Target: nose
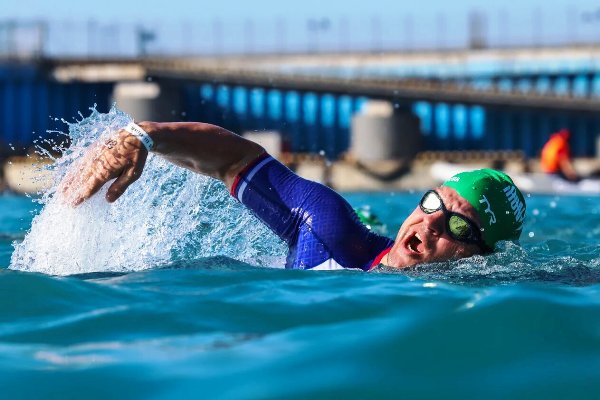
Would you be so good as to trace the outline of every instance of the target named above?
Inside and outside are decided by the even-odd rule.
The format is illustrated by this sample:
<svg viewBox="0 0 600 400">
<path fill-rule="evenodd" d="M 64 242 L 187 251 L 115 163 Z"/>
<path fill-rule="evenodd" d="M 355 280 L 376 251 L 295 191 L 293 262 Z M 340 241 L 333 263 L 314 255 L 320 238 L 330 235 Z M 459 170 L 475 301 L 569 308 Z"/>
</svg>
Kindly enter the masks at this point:
<svg viewBox="0 0 600 400">
<path fill-rule="evenodd" d="M 427 229 L 435 235 L 440 237 L 444 233 L 445 227 L 445 216 L 441 209 L 437 211 L 430 214 L 424 213 L 423 220 L 425 224 L 426 229 Z"/>
</svg>

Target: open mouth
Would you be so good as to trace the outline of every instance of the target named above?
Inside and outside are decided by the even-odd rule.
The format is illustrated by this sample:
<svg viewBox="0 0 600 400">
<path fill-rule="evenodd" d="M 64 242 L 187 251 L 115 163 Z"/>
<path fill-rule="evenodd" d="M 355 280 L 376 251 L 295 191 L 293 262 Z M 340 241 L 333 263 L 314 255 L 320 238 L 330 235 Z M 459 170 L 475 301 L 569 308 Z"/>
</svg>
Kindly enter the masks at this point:
<svg viewBox="0 0 600 400">
<path fill-rule="evenodd" d="M 416 233 L 408 239 L 407 243 L 407 247 L 410 251 L 414 253 L 420 254 L 424 251 L 424 246 L 422 241 L 418 233 Z"/>
</svg>

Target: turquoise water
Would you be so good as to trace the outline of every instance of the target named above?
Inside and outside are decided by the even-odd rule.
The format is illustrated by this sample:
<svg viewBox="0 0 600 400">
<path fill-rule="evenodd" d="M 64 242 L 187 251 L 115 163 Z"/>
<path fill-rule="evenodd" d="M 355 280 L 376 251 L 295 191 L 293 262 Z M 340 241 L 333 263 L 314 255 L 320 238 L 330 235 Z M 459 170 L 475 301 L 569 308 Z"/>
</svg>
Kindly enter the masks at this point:
<svg viewBox="0 0 600 400">
<path fill-rule="evenodd" d="M 596 398 L 600 390 L 600 207 L 596 198 L 533 196 L 529 199 L 530 210 L 541 210 L 528 221 L 522 248 L 511 247 L 491 256 L 422 267 L 403 273 L 317 272 L 258 267 L 223 257 L 172 260 L 172 264 L 134 272 L 92 273 L 62 277 L 8 270 L 0 270 L 0 349 L 0 385 L 7 398 L 179 398 L 188 394 L 210 398 L 329 398 L 333 396 L 391 398 Z M 31 210 L 39 209 L 26 197 L 2 196 L 0 203 L 2 265 L 6 266 L 13 239 L 20 240 L 31 220 Z M 417 200 L 417 194 L 346 194 L 354 205 L 370 204 L 394 230 Z"/>
<path fill-rule="evenodd" d="M 267 398 L 495 398 L 599 398 L 600 382 L 600 197 L 528 195 L 528 216 L 521 245 L 506 244 L 494 255 L 423 266 L 399 272 L 380 270 L 370 273 L 350 271 L 294 271 L 282 269 L 285 247 L 225 193 L 222 186 L 168 166 L 157 158 L 150 158 L 145 173 L 126 196 L 110 207 L 99 197 L 75 210 L 63 207 L 51 191 L 38 200 L 6 194 L 0 197 L 0 266 L 0 305 L 0 386 L 3 398 L 46 399 L 84 398 L 88 399 Z M 392 236 L 416 203 L 421 193 L 346 194 L 353 206 L 371 205 Z M 59 177 L 78 160 L 80 149 L 107 126 L 123 122 L 124 115 L 96 115 L 69 128 L 74 139 L 73 150 L 56 166 Z"/>
</svg>

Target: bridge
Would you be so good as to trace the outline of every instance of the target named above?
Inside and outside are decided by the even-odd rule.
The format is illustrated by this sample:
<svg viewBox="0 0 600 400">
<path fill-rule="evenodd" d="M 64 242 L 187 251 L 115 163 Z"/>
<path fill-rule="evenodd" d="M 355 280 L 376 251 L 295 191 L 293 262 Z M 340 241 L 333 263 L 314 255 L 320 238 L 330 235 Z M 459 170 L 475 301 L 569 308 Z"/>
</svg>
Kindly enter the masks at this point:
<svg viewBox="0 0 600 400">
<path fill-rule="evenodd" d="M 25 63 L 7 60 L 0 67 L 0 98 L 5 100 L 0 108 L 0 127 L 1 145 L 29 146 L 37 135 L 44 136 L 47 129 L 61 129 L 49 116 L 68 119 L 96 104 L 101 112 L 108 108 L 115 85 L 123 81 L 151 81 L 181 96 L 174 119 L 201 120 L 220 124 L 235 130 L 278 130 L 285 135 L 293 151 L 324 152 L 332 159 L 348 149 L 350 118 L 367 99 L 381 99 L 391 102 L 399 113 L 412 113 L 420 118 L 425 150 L 521 150 L 528 156 L 535 156 L 550 132 L 566 127 L 572 130 L 574 155 L 585 157 L 596 156 L 600 118 L 595 114 L 600 108 L 600 66 L 595 65 L 600 55 L 600 48 L 590 46 L 578 48 L 490 50 L 397 54 L 303 55 L 172 59 L 108 60 L 40 60 Z"/>
</svg>

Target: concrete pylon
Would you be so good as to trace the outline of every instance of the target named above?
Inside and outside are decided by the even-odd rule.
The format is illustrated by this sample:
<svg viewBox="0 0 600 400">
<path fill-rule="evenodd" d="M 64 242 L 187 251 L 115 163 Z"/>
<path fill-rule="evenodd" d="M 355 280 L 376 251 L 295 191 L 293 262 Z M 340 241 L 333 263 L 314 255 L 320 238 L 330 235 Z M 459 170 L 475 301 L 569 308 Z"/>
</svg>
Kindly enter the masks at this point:
<svg viewBox="0 0 600 400">
<path fill-rule="evenodd" d="M 175 85 L 170 85 L 162 83 L 137 81 L 139 82 L 122 82 L 115 85 L 112 97 L 113 102 L 116 102 L 118 108 L 130 115 L 137 121 L 157 121 L 161 122 L 181 120 L 183 108 L 182 94 L 179 86 Z"/>
<path fill-rule="evenodd" d="M 351 147 L 350 152 L 353 157 L 359 161 L 411 160 L 421 148 L 422 142 L 419 118 L 409 110 L 403 109 L 397 110 L 391 103 L 383 101 L 368 101 L 360 112 L 352 116 L 351 135 Z"/>
</svg>

